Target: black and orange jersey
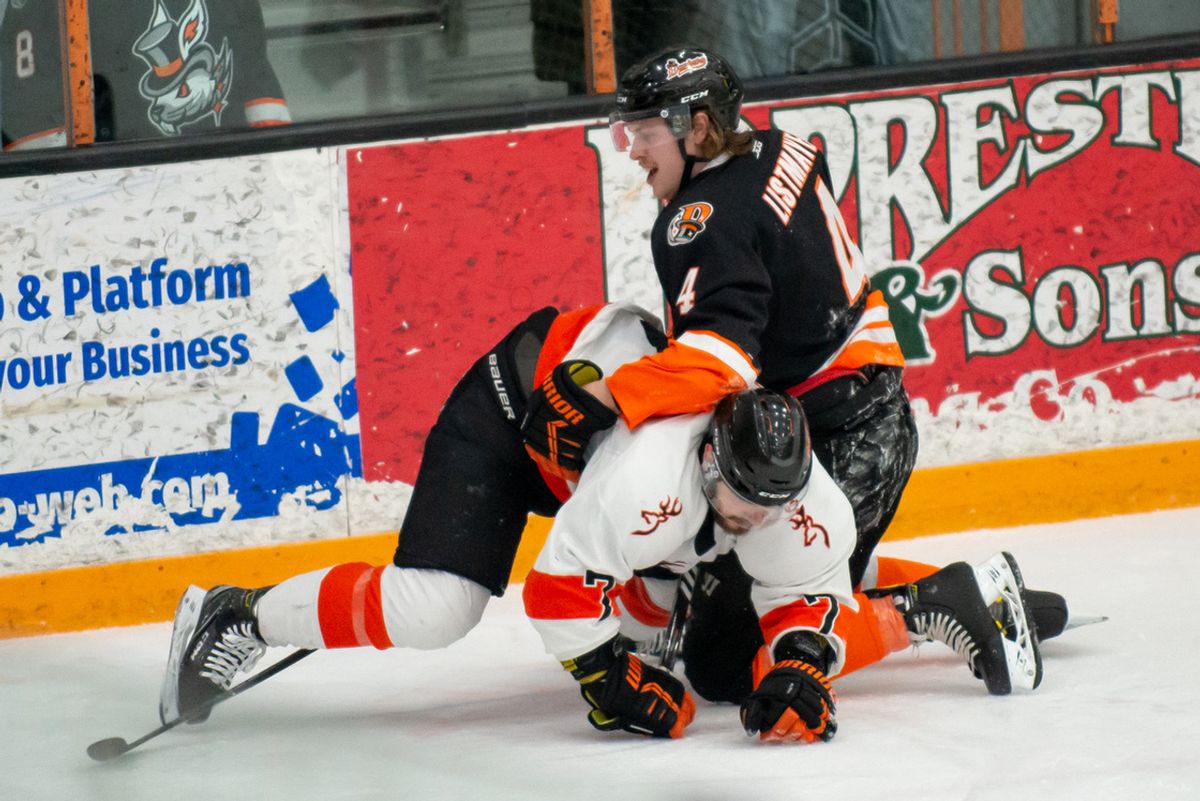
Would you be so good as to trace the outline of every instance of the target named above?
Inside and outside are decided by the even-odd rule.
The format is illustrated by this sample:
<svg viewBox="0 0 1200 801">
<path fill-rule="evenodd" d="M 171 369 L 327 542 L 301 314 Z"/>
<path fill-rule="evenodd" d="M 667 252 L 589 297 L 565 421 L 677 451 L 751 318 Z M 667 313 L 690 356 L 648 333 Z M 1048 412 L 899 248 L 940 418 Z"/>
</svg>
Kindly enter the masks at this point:
<svg viewBox="0 0 1200 801">
<path fill-rule="evenodd" d="M 267 59 L 263 15 L 257 3 L 244 0 L 90 0 L 88 7 L 95 99 L 96 139 L 102 141 L 155 138 L 230 128 L 259 127 L 287 123 L 291 120 L 280 84 Z M 58 3 L 38 1 L 8 8 L 0 48 L 4 55 L 0 114 L 5 149 L 62 145 L 64 120 Z"/>
<path fill-rule="evenodd" d="M 756 132 L 752 150 L 744 155 L 717 157 L 665 206 L 654 224 L 651 240 L 655 267 L 670 310 L 672 347 L 622 368 L 607 380 L 627 422 L 634 426 L 651 417 L 696 411 L 710 406 L 725 394 L 755 382 L 786 391 L 820 376 L 874 364 L 902 366 L 903 358 L 881 293 L 871 289 L 861 252 L 851 237 L 830 188 L 831 182 L 823 154 L 811 143 L 785 131 L 771 130 Z"/>
</svg>

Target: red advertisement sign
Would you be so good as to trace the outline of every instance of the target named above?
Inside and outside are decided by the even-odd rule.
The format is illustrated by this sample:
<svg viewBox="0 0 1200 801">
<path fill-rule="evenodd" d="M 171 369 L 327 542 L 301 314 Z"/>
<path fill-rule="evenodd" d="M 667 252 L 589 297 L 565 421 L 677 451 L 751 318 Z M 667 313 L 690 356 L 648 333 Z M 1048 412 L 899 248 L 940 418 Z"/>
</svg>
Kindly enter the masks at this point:
<svg viewBox="0 0 1200 801">
<path fill-rule="evenodd" d="M 923 464 L 954 463 L 1140 442 L 1193 438 L 1200 427 L 1200 102 L 1200 60 L 1145 65 L 773 102 L 746 108 L 744 118 L 755 127 L 774 125 L 810 139 L 826 152 L 835 194 L 864 253 L 874 285 L 884 291 L 909 366 L 905 380 L 919 417 Z M 656 212 L 639 170 L 608 146 L 601 126 L 573 126 L 349 150 L 347 155 L 364 474 L 368 479 L 413 480 L 424 435 L 457 377 L 514 323 L 545 303 L 567 308 L 604 299 L 633 298 L 652 308 L 659 304 L 646 239 Z"/>
<path fill-rule="evenodd" d="M 967 400 L 983 413 L 1023 402 L 1037 419 L 1064 422 L 1074 403 L 1123 404 L 1145 398 L 1200 400 L 1200 264 L 1200 62 L 1180 62 L 1083 73 L 1044 75 L 785 103 L 755 110 L 776 125 L 822 141 L 842 182 L 842 207 L 873 267 L 873 283 L 884 291 L 910 367 L 905 380 L 911 394 L 928 402 L 935 417 L 944 403 Z"/>
<path fill-rule="evenodd" d="M 452 387 L 469 366 L 531 312 L 548 304 L 566 309 L 597 302 L 605 296 L 596 158 L 584 144 L 580 128 L 493 135 L 347 150 L 347 165 L 359 398 L 365 479 L 414 481 L 424 438 Z"/>
</svg>

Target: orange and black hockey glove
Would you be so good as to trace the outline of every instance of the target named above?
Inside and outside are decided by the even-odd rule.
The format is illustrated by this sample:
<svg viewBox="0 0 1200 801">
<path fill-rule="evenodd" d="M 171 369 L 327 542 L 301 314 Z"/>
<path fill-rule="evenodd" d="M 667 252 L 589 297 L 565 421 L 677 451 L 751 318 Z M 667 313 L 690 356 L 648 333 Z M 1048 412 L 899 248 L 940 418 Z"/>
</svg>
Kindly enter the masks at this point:
<svg viewBox="0 0 1200 801">
<path fill-rule="evenodd" d="M 559 364 L 531 394 L 527 402 L 522 428 L 526 448 L 530 455 L 546 472 L 568 480 L 577 480 L 584 465 L 583 454 L 592 435 L 615 425 L 618 415 L 584 389 L 582 385 L 602 379 L 604 373 L 596 364 L 585 360 L 573 360 Z"/>
<path fill-rule="evenodd" d="M 785 651 L 787 657 L 798 656 L 800 658 L 784 658 L 774 664 L 757 683 L 756 689 L 741 705 L 741 722 L 749 735 L 757 734 L 762 741 L 802 742 L 829 741 L 837 732 L 836 707 L 836 695 L 825 673 L 827 660 L 822 658 L 808 659 L 798 655 L 795 649 L 776 649 Z"/>
<path fill-rule="evenodd" d="M 636 655 L 627 652 L 616 654 L 621 648 L 619 640 L 613 640 L 588 654 L 562 663 L 580 683 L 583 698 L 593 707 L 587 717 L 592 726 L 602 731 L 622 730 L 642 735 L 667 738 L 683 737 L 685 727 L 691 723 L 695 714 L 695 703 L 680 681 L 669 672 L 641 661 Z"/>
</svg>

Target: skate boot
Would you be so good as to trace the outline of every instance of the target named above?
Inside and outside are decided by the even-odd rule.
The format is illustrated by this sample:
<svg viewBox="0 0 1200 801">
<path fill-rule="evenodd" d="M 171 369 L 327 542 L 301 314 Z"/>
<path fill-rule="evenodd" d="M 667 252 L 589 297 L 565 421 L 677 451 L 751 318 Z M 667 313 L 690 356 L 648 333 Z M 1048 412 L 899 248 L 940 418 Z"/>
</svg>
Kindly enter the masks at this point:
<svg viewBox="0 0 1200 801">
<path fill-rule="evenodd" d="M 913 645 L 936 640 L 949 646 L 965 659 L 975 675 L 984 681 L 990 694 L 1007 695 L 1014 687 L 1031 690 L 1037 687 L 1042 678 L 1042 665 L 1038 641 L 1026 613 L 1023 583 L 1015 561 L 1009 553 L 1003 552 L 974 567 L 962 562 L 952 564 L 925 578 L 894 591 L 893 598 L 904 617 Z"/>
<path fill-rule="evenodd" d="M 207 592 L 192 585 L 184 594 L 176 611 L 168 664 L 160 697 L 160 719 L 164 724 L 176 719 L 228 689 L 239 671 L 249 673 L 264 653 L 266 646 L 259 634 L 253 607 L 257 600 L 268 588 L 251 590 L 230 586 L 219 586 Z M 187 723 L 201 723 L 209 717 L 207 710 L 190 719 Z"/>
</svg>

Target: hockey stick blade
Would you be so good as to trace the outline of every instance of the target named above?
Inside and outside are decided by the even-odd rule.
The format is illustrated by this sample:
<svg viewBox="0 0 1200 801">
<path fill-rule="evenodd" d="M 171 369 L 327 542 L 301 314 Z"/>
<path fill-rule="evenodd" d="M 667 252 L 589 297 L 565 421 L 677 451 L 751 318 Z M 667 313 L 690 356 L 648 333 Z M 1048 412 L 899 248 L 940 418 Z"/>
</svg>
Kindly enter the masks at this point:
<svg viewBox="0 0 1200 801">
<path fill-rule="evenodd" d="M 314 652 L 310 649 L 302 649 L 294 652 L 268 668 L 190 710 L 185 714 L 161 726 L 131 742 L 119 737 L 106 738 L 92 743 L 87 748 L 87 754 L 93 760 L 103 762 L 120 756 L 150 740 L 189 720 L 277 674 Z"/>
</svg>

